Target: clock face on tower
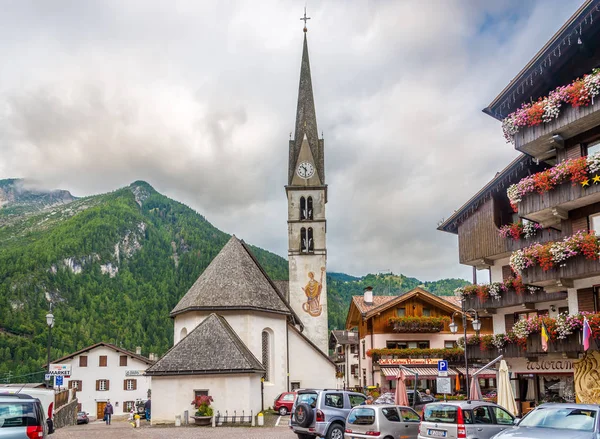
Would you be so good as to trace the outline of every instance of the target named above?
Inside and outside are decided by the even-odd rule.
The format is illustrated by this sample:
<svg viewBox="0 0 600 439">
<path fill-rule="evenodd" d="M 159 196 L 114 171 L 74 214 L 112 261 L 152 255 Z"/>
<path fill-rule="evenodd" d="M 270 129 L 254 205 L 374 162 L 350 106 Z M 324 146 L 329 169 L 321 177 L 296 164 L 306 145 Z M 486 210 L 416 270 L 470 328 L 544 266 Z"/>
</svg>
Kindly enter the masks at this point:
<svg viewBox="0 0 600 439">
<path fill-rule="evenodd" d="M 307 179 L 312 177 L 315 171 L 315 169 L 313 165 L 309 162 L 301 162 L 298 167 L 297 170 L 297 175 L 303 179 Z"/>
</svg>

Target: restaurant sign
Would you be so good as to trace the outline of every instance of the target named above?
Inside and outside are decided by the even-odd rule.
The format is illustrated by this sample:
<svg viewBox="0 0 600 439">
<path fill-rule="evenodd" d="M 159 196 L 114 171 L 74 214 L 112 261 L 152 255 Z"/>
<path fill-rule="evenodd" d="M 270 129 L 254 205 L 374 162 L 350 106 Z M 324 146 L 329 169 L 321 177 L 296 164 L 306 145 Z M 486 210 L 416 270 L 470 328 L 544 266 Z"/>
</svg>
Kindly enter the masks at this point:
<svg viewBox="0 0 600 439">
<path fill-rule="evenodd" d="M 433 365 L 437 366 L 438 362 L 444 360 L 433 358 L 426 359 L 380 359 L 378 363 L 380 366 L 397 365 Z"/>
<path fill-rule="evenodd" d="M 557 359 L 555 360 L 525 361 L 517 361 L 511 360 L 510 368 L 510 372 L 517 373 L 521 375 L 526 374 L 538 374 L 561 373 L 574 373 L 574 360 L 568 359 Z"/>
</svg>

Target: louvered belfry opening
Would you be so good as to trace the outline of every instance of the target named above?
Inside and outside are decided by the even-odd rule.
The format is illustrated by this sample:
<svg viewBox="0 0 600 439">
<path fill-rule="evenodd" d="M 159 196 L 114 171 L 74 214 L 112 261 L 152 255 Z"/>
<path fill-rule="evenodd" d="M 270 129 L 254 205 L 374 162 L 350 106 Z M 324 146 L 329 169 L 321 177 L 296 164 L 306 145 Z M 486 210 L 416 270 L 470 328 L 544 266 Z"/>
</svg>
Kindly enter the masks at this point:
<svg viewBox="0 0 600 439">
<path fill-rule="evenodd" d="M 262 331 L 262 364 L 265 369 L 264 380 L 268 382 L 270 379 L 270 346 L 269 333 L 266 331 Z"/>
</svg>

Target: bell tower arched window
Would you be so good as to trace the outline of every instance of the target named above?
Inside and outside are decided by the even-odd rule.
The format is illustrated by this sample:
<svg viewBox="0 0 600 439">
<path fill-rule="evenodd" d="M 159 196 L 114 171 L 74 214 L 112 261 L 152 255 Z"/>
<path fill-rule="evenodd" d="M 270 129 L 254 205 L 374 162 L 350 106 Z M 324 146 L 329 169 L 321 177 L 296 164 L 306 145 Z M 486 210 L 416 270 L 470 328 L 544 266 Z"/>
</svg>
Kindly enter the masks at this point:
<svg viewBox="0 0 600 439">
<path fill-rule="evenodd" d="M 301 253 L 313 252 L 314 248 L 313 229 L 309 227 L 308 229 L 303 227 L 300 232 L 301 244 Z"/>
<path fill-rule="evenodd" d="M 308 240 L 308 251 L 310 252 L 314 251 L 313 228 L 308 228 L 307 236 Z"/>
<path fill-rule="evenodd" d="M 312 197 L 309 196 L 307 199 L 306 205 L 306 219 L 311 220 L 313 220 L 313 201 Z"/>
<path fill-rule="evenodd" d="M 307 219 L 306 203 L 306 199 L 303 197 L 301 197 L 300 200 L 300 220 L 304 220 Z"/>
</svg>

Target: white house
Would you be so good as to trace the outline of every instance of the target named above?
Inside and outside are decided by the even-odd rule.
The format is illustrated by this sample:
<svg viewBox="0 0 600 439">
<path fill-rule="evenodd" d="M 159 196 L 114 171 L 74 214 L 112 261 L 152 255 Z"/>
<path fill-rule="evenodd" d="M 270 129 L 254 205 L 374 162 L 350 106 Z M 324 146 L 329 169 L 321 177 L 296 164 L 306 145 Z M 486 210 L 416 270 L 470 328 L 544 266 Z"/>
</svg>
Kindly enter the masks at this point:
<svg viewBox="0 0 600 439">
<path fill-rule="evenodd" d="M 358 332 L 354 331 L 340 330 L 332 330 L 330 336 L 329 343 L 329 347 L 333 350 L 332 359 L 337 365 L 337 371 L 336 375 L 338 388 L 347 388 L 358 387 L 361 385 L 360 380 L 359 349 L 359 339 Z"/>
<path fill-rule="evenodd" d="M 137 354 L 108 343 L 100 342 L 69 355 L 56 360 L 50 364 L 70 365 L 71 371 L 70 377 L 64 379 L 64 385 L 69 388 L 76 388 L 79 405 L 79 409 L 99 418 L 103 417 L 104 407 L 109 399 L 113 406 L 115 415 L 128 413 L 136 400 L 147 400 L 151 379 L 144 376 L 145 370 L 155 362 L 140 354 L 140 348 Z"/>
</svg>

